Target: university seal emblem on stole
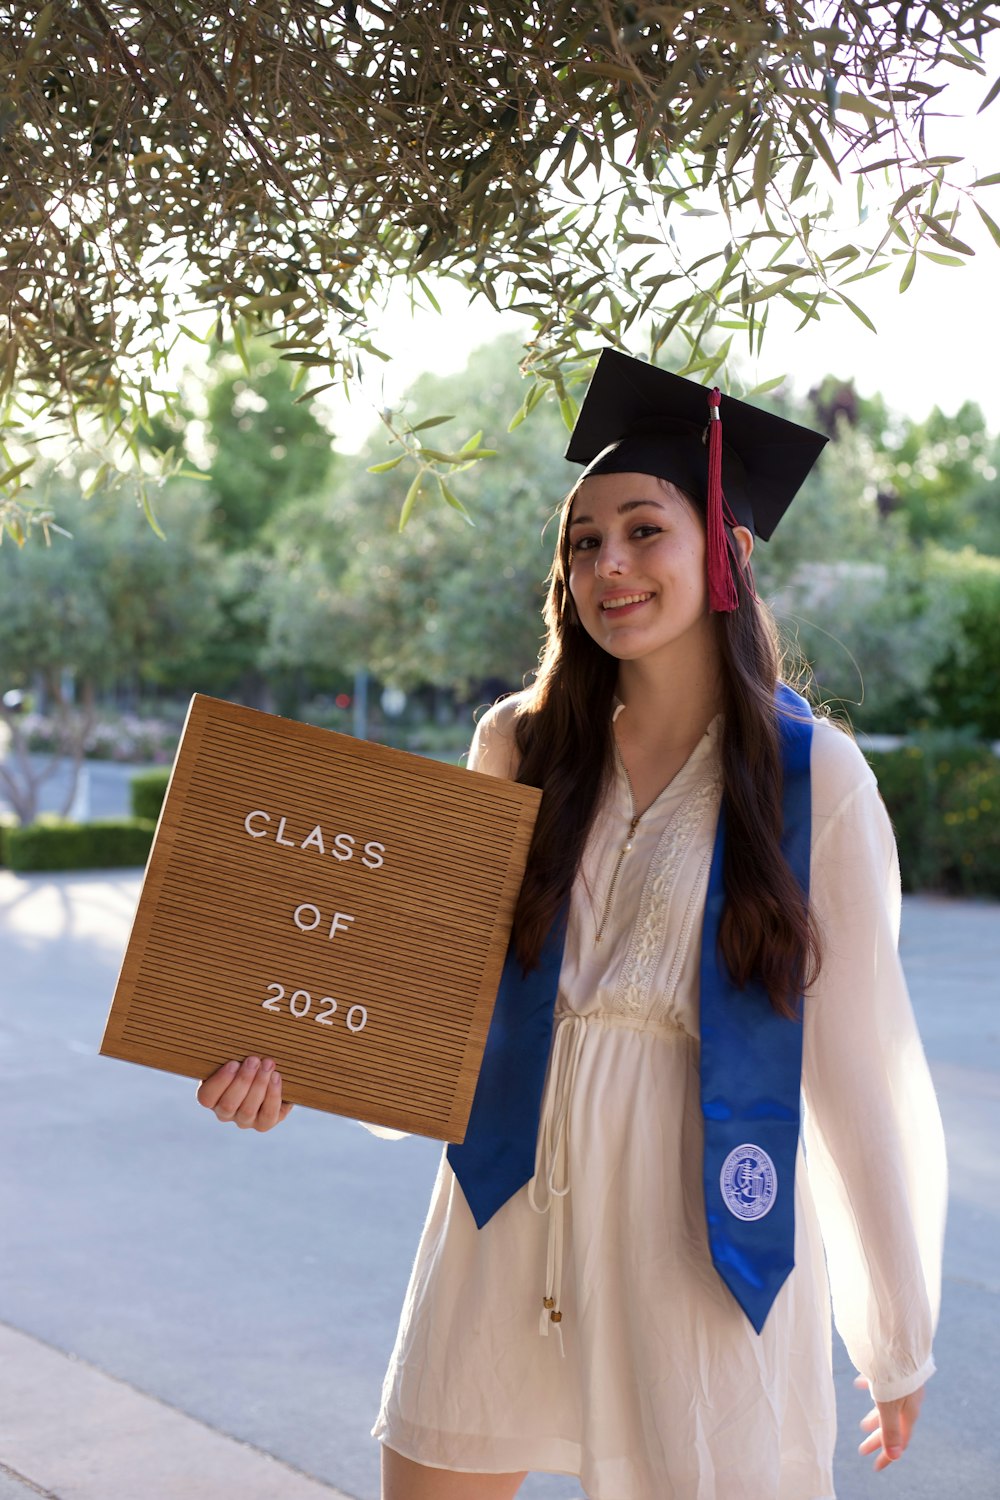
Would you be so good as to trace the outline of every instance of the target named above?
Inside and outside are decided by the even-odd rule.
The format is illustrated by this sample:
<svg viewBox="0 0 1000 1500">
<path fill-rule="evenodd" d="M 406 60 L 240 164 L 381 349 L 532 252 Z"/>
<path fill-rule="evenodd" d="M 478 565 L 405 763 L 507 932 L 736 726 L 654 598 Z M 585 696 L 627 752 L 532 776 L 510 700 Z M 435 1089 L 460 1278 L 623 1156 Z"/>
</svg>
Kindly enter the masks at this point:
<svg viewBox="0 0 1000 1500">
<path fill-rule="evenodd" d="M 731 1214 L 742 1220 L 755 1220 L 763 1217 L 771 1210 L 777 1195 L 777 1174 L 773 1161 L 763 1149 L 751 1143 L 745 1143 L 733 1149 L 725 1159 L 720 1176 L 720 1184 L 724 1203 Z"/>
</svg>

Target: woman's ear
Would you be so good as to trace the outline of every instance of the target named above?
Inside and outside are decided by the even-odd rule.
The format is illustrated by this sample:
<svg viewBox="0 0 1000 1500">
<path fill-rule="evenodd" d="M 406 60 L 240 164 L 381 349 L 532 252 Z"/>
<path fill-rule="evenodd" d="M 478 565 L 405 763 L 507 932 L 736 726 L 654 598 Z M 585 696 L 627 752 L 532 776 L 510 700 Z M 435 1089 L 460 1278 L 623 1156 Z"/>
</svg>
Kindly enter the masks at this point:
<svg viewBox="0 0 1000 1500">
<path fill-rule="evenodd" d="M 751 531 L 743 526 L 735 526 L 732 533 L 741 567 L 745 569 L 749 562 L 754 546 L 754 537 Z"/>
</svg>

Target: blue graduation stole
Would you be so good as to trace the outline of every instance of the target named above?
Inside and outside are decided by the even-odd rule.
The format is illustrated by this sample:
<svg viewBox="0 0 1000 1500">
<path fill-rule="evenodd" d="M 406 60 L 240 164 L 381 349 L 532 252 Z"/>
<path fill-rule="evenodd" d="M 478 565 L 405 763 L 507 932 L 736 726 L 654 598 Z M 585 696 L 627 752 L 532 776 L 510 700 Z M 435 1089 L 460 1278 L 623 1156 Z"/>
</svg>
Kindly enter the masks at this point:
<svg viewBox="0 0 1000 1500">
<path fill-rule="evenodd" d="M 703 1170 L 707 1232 L 713 1263 L 759 1334 L 776 1295 L 794 1265 L 794 1174 L 800 1124 L 802 1025 L 779 1016 L 758 981 L 738 989 L 726 969 L 718 949 L 719 924 L 723 908 L 724 817 L 720 809 L 704 913 L 700 973 L 700 1067 L 704 1138 Z M 447 1155 L 479 1228 L 534 1175 L 537 1136 L 566 930 L 565 909 L 546 939 L 538 966 L 525 976 L 512 948 L 506 958 L 465 1141 L 448 1147 Z M 783 771 L 783 852 L 807 901 L 811 839 L 810 751 L 813 719 L 808 703 L 781 683 L 776 690 Z"/>
</svg>

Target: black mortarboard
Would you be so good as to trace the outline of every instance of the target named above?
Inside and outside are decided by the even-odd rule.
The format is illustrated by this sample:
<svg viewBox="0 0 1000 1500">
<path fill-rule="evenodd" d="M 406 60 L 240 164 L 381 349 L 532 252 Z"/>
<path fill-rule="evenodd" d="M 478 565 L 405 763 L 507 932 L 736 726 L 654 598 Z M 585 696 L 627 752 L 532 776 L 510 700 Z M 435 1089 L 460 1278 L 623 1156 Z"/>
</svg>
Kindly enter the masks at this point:
<svg viewBox="0 0 1000 1500">
<path fill-rule="evenodd" d="M 601 353 L 565 453 L 568 460 L 586 465 L 586 473 L 639 472 L 656 475 L 670 481 L 707 507 L 709 445 L 706 438 L 712 413 L 709 388 L 610 348 Z M 722 432 L 722 492 L 734 520 L 767 541 L 827 443 L 827 437 L 724 394 L 718 407 Z"/>
</svg>

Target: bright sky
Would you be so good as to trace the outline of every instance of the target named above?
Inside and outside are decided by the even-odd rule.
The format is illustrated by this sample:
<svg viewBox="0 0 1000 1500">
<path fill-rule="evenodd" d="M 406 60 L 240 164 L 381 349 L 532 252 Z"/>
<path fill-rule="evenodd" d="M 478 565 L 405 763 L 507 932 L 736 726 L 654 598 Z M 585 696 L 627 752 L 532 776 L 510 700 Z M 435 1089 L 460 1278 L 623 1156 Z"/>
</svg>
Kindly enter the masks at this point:
<svg viewBox="0 0 1000 1500">
<path fill-rule="evenodd" d="M 819 322 L 796 334 L 797 312 L 775 298 L 759 361 L 740 354 L 736 360 L 747 387 L 784 374 L 801 395 L 828 373 L 854 380 L 863 395 L 881 392 L 892 409 L 920 419 L 935 405 L 952 414 L 967 398 L 979 402 L 993 431 L 1000 430 L 1000 380 L 997 369 L 1000 334 L 1000 252 L 973 209 L 964 213 L 957 234 L 977 251 L 974 260 L 961 267 L 944 267 L 922 259 L 905 295 L 897 291 L 903 264 L 846 289 L 874 321 L 878 331 L 873 335 L 846 308 L 824 308 Z M 463 290 L 451 283 L 433 285 L 444 314 L 411 313 L 404 290 L 393 297 L 373 341 L 393 358 L 389 366 L 370 360 L 371 374 L 352 402 L 336 401 L 332 413 L 340 449 L 356 450 L 375 423 L 379 406 L 395 404 L 412 381 L 425 370 L 445 375 L 462 369 L 471 350 L 509 330 L 529 337 L 531 321 L 515 314 L 495 314 L 484 301 L 470 305 Z M 994 47 L 985 80 L 969 72 L 950 84 L 943 107 L 959 117 L 935 121 L 927 139 L 928 153 L 962 155 L 972 167 L 963 181 L 998 170 L 999 99 L 978 117 L 975 112 L 1000 68 L 1000 48 Z M 992 219 L 1000 222 L 1000 185 L 979 190 Z M 844 224 L 845 240 L 856 225 L 852 191 Z M 705 219 L 683 221 L 692 227 L 692 239 L 712 223 Z"/>
</svg>

